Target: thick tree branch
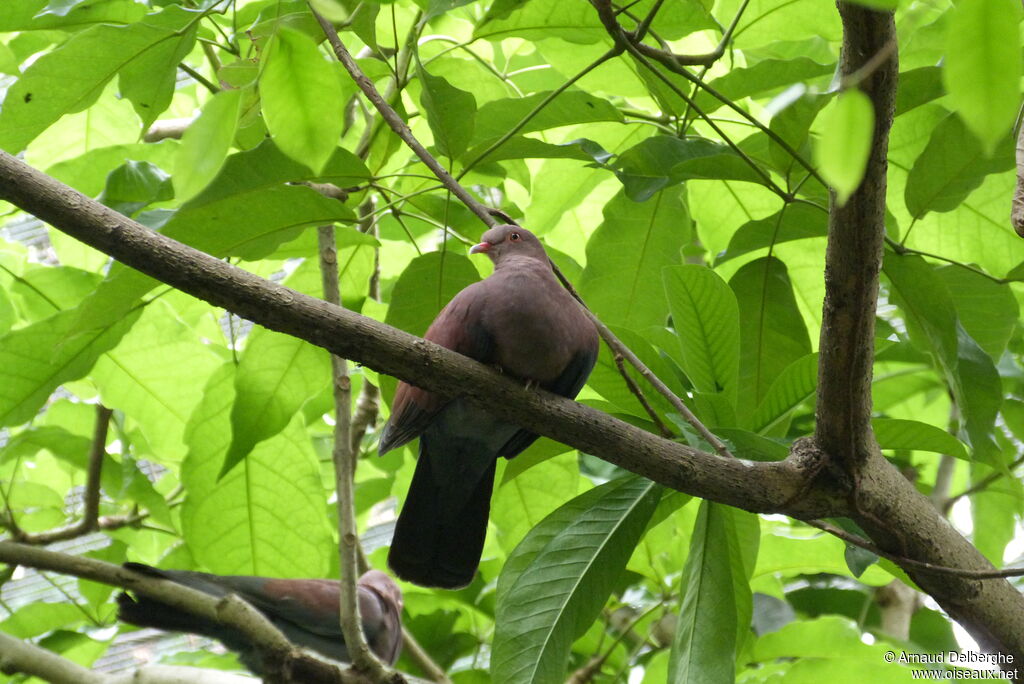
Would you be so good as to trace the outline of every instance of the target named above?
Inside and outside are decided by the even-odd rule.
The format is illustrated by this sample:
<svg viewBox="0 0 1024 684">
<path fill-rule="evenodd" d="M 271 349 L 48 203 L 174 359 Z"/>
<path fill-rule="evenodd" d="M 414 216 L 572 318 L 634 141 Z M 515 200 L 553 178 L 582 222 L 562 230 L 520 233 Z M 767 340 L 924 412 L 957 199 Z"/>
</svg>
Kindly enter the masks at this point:
<svg viewBox="0 0 1024 684">
<path fill-rule="evenodd" d="M 880 53 L 888 55 L 887 59 L 858 81 L 858 87 L 868 95 L 874 107 L 875 123 L 871 152 L 862 184 L 844 205 L 839 205 L 832 193 L 825 273 L 826 290 L 819 346 L 820 356 L 815 438 L 822 449 L 836 460 L 845 471 L 852 474 L 875 448 L 870 426 L 872 369 L 874 357 L 874 324 L 884 237 L 888 137 L 893 117 L 898 66 L 895 50 L 895 23 L 891 13 L 875 11 L 853 3 L 838 2 L 845 32 L 839 69 L 842 76 L 860 72 L 865 64 L 876 62 L 875 56 Z"/>
<path fill-rule="evenodd" d="M 499 412 L 526 428 L 598 456 L 674 489 L 757 512 L 786 512 L 803 517 L 827 517 L 844 514 L 845 505 L 837 493 L 818 490 L 799 497 L 814 466 L 801 456 L 782 462 L 754 463 L 718 457 L 659 437 L 576 402 L 538 390 L 528 390 L 483 365 L 437 345 L 263 279 L 150 230 L 7 155 L 0 152 L 0 196 L 72 236 L 157 279 L 271 329 L 304 339 L 338 355 L 447 396 L 464 395 L 479 405 Z"/>
</svg>

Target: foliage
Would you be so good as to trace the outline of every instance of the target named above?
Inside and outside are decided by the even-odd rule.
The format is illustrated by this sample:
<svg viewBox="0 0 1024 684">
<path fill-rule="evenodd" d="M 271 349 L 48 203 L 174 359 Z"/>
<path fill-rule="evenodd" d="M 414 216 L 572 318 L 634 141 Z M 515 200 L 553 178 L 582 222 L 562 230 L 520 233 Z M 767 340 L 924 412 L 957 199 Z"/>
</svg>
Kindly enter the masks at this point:
<svg viewBox="0 0 1024 684">
<path fill-rule="evenodd" d="M 595 311 L 740 457 L 772 461 L 813 428 L 828 197 L 826 178 L 844 200 L 860 183 L 874 116 L 861 93 L 833 87 L 841 27 L 833 3 L 723 0 L 630 3 L 618 19 L 629 26 L 657 7 L 650 35 L 680 53 L 708 53 L 737 19 L 724 59 L 694 70 L 699 87 L 659 64 L 605 55 L 612 43 L 589 3 L 556 1 L 318 0 L 363 69 L 433 152 L 463 183 L 537 233 Z M 344 306 L 420 335 L 449 297 L 490 268 L 463 255 L 484 229 L 380 123 L 332 55 L 307 5 L 299 0 L 17 0 L 0 6 L 0 147 L 145 225 L 305 293 L 321 296 L 315 225 L 335 224 Z M 54 230 L 27 245 L 18 241 L 39 223 L 4 204 L 5 241 L 0 242 L 0 471 L 5 526 L 32 535 L 76 520 L 97 401 L 115 410 L 103 470 L 101 515 L 144 514 L 142 523 L 103 531 L 103 557 L 221 573 L 324 577 L 338 574 L 329 446 L 332 407 L 326 351 L 245 323 L 116 264 Z M 595 681 L 767 681 L 774 678 L 906 681 L 910 670 L 882 659 L 885 648 L 930 652 L 955 647 L 949 621 L 927 605 L 914 612 L 908 635 L 885 635 L 873 589 L 906 578 L 892 566 L 845 561 L 843 544 L 795 522 L 757 516 L 661 490 L 546 439 L 500 470 L 482 571 L 471 587 L 454 593 L 406 587 L 406 624 L 456 682 L 552 682 L 599 660 Z M 993 563 L 1015 559 L 1024 492 L 1012 472 L 1024 438 L 1024 337 L 1018 323 L 1024 251 L 1006 221 L 1014 182 L 1012 129 L 1020 95 L 1019 5 L 1011 0 L 864 2 L 896 10 L 902 76 L 889 152 L 887 243 L 877 325 L 873 425 L 884 452 L 940 501 L 972 488 L 954 518 Z M 89 665 L 113 639 L 110 594 L 81 581 L 73 609 L 62 602 L 13 604 L 0 628 L 25 639 L 80 630 L 101 646 L 47 637 L 47 646 Z M 355 502 L 371 564 L 384 568 L 383 548 L 414 467 L 411 447 L 377 459 L 372 426 L 361 443 Z M 651 420 L 605 352 L 580 400 L 653 430 Z M 650 404 L 681 438 L 706 448 L 667 403 L 645 387 Z M 154 121 L 194 117 L 182 138 L 139 142 Z M 353 392 L 381 386 L 383 420 L 395 383 L 364 368 L 353 375 Z M 318 194 L 308 183 L 332 183 L 346 191 L 344 202 Z"/>
</svg>

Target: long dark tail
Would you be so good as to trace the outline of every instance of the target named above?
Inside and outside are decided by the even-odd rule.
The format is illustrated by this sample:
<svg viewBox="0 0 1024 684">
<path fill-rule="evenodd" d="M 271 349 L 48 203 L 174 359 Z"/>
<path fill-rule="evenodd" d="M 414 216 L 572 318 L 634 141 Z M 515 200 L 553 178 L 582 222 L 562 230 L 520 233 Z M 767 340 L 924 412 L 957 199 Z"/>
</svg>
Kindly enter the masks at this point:
<svg viewBox="0 0 1024 684">
<path fill-rule="evenodd" d="M 230 648 L 239 649 L 247 645 L 247 640 L 235 631 L 220 624 L 181 610 L 140 594 L 130 595 L 126 592 L 122 592 L 117 597 L 119 620 L 142 627 L 150 627 L 163 630 L 198 634 L 222 640 Z M 184 571 L 172 571 L 162 570 L 138 563 L 124 563 L 126 568 L 179 583 L 215 596 L 224 596 L 229 591 L 207 580 L 209 575 Z"/>
<path fill-rule="evenodd" d="M 491 456 L 479 476 L 474 476 L 471 468 L 457 472 L 448 472 L 442 464 L 454 462 L 450 454 L 433 455 L 422 439 L 420 454 L 406 499 L 398 519 L 388 558 L 389 565 L 398 577 L 418 585 L 451 589 L 464 587 L 471 582 L 479 564 L 485 538 L 497 458 Z"/>
</svg>

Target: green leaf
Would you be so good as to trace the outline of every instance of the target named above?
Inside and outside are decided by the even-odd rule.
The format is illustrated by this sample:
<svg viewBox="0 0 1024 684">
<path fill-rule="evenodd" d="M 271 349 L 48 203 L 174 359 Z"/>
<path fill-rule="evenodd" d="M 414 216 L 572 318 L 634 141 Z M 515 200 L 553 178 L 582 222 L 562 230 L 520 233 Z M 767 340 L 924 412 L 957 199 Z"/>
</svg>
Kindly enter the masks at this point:
<svg viewBox="0 0 1024 684">
<path fill-rule="evenodd" d="M 945 283 L 956 306 L 957 315 L 964 329 L 994 361 L 999 362 L 1019 321 L 1019 305 L 1009 284 L 996 282 L 977 272 L 958 266 L 951 265 L 938 268 L 937 273 Z"/>
<path fill-rule="evenodd" d="M 198 118 L 190 124 L 182 137 L 181 147 L 177 156 L 174 174 L 176 194 L 180 201 L 188 200 L 209 184 L 222 167 L 237 130 L 242 90 L 224 90 L 208 100 Z"/>
<path fill-rule="evenodd" d="M 960 118 L 951 114 L 933 129 L 927 145 L 915 161 L 907 177 L 904 196 L 907 209 L 913 218 L 919 219 L 929 212 L 948 212 L 959 208 L 969 194 L 982 184 L 987 175 L 1008 170 L 1014 166 L 1013 145 L 1008 137 L 995 152 L 995 156 L 985 152 L 976 136 L 969 132 Z"/>
<path fill-rule="evenodd" d="M 498 531 L 498 540 L 502 548 L 510 553 L 519 544 L 529 531 L 565 502 L 567 494 L 576 492 L 579 478 L 578 454 L 573 450 L 548 459 L 518 474 L 510 480 L 505 481 L 496 491 L 491 509 L 490 519 Z M 565 451 L 569 448 L 552 443 Z M 510 463 L 518 463 L 518 458 Z"/>
<path fill-rule="evenodd" d="M 499 577 L 491 669 L 492 679 L 510 684 L 530 682 L 551 682 L 564 680 L 571 643 L 586 630 L 597 616 L 621 576 L 629 557 L 644 531 L 660 499 L 662 489 L 650 481 L 630 475 L 595 488 L 561 506 L 533 529 L 509 557 Z"/>
<path fill-rule="evenodd" d="M 234 398 L 234 364 L 229 362 L 213 373 L 203 392 L 203 399 L 192 414 L 185 432 L 190 454 L 183 464 L 181 478 L 187 494 L 180 514 L 184 538 L 196 561 L 208 571 L 224 574 L 252 574 L 279 577 L 325 577 L 336 549 L 328 523 L 327 503 L 316 456 L 312 449 L 300 416 L 295 418 L 283 432 L 257 446 L 243 463 L 218 481 L 217 476 L 231 437 L 230 409 Z"/>
<path fill-rule="evenodd" d="M 763 179 L 737 154 L 727 145 L 703 138 L 693 137 L 682 139 L 665 135 L 658 135 L 646 139 L 619 155 L 613 163 L 617 175 L 622 182 L 629 197 L 639 202 L 645 201 L 659 189 L 693 179 L 711 178 L 763 183 Z"/>
<path fill-rule="evenodd" d="M 166 304 L 158 300 L 146 307 L 138 321 L 116 347 L 98 360 L 90 375 L 98 388 L 104 404 L 121 411 L 137 423 L 153 451 L 152 458 L 162 463 L 177 462 L 185 455 L 183 436 L 185 424 L 201 397 L 201 389 L 207 377 L 219 364 L 219 359 L 208 347 L 199 341 L 193 331 L 174 316 Z"/>
<path fill-rule="evenodd" d="M 839 204 L 844 204 L 849 197 L 860 185 L 866 169 L 874 133 L 874 111 L 870 100 L 863 92 L 855 88 L 841 92 L 835 99 L 819 116 L 821 136 L 815 151 L 815 162 L 822 174 L 836 192 Z"/>
<path fill-rule="evenodd" d="M 74 35 L 63 45 L 37 59 L 8 90 L 0 114 L 0 147 L 12 153 L 20 152 L 41 133 L 65 114 L 82 111 L 92 105 L 110 79 L 133 60 L 146 57 L 149 52 L 179 40 L 181 30 L 198 20 L 201 15 L 175 5 L 145 20 L 125 26 L 97 25 Z"/>
<path fill-rule="evenodd" d="M 646 411 L 637 398 L 629 389 L 618 370 L 613 353 L 606 345 L 601 345 L 597 362 L 588 380 L 588 386 L 598 393 L 618 410 L 637 417 L 648 419 Z M 611 326 L 614 334 L 635 353 L 641 361 L 669 386 L 679 397 L 687 391 L 678 380 L 678 369 L 659 351 L 653 347 L 646 335 L 627 329 Z M 652 392 L 646 395 L 649 403 L 662 414 L 675 410 L 660 393 Z M 675 347 L 678 343 L 669 332 L 671 345 Z M 633 374 L 634 378 L 643 384 L 637 375 Z"/>
<path fill-rule="evenodd" d="M 604 121 L 622 122 L 623 116 L 619 110 L 606 100 L 576 89 L 570 89 L 560 94 L 533 116 L 517 133 L 522 134 L 574 124 Z M 476 113 L 473 141 L 473 147 L 494 141 L 518 124 L 548 96 L 551 92 L 539 92 L 520 98 L 500 99 L 483 104 Z"/>
<path fill-rule="evenodd" d="M 901 449 L 925 451 L 951 455 L 968 461 L 969 457 L 965 446 L 956 437 L 938 427 L 925 423 L 912 420 L 876 418 L 871 421 L 879 447 L 883 449 Z"/>
<path fill-rule="evenodd" d="M 432 75 L 418 64 L 417 74 L 422 86 L 420 100 L 439 152 L 450 159 L 458 158 L 467 150 L 473 137 L 477 110 L 476 100 L 473 94 L 455 87 L 442 77 Z"/>
<path fill-rule="evenodd" d="M 816 237 L 823 237 L 827 235 L 828 214 L 819 208 L 801 203 L 787 204 L 776 213 L 766 218 L 748 221 L 733 233 L 726 250 L 717 256 L 715 262 L 716 266 L 738 256 L 761 249 L 790 241 Z"/>
<path fill-rule="evenodd" d="M 465 154 L 465 159 L 474 160 L 480 158 L 476 165 L 513 159 L 544 158 L 561 158 L 588 161 L 592 160 L 595 156 L 587 150 L 595 151 L 601 147 L 591 140 L 577 140 L 562 144 L 554 144 L 523 136 L 513 136 L 492 152 L 488 152 L 484 157 L 479 157 L 486 152 L 489 145 L 485 143 L 474 148 Z"/>
<path fill-rule="evenodd" d="M 152 203 L 166 201 L 174 197 L 174 189 L 169 175 L 158 167 L 148 162 L 127 161 L 108 175 L 106 186 L 98 199 L 111 208 L 123 214 L 131 216 Z"/>
<path fill-rule="evenodd" d="M 729 282 L 739 306 L 740 336 L 740 358 L 739 381 L 744 390 L 739 396 L 738 413 L 742 416 L 751 414 L 767 394 L 772 383 L 796 360 L 811 353 L 811 344 L 803 317 L 798 308 L 785 264 L 774 257 L 764 257 L 748 263 L 739 269 Z"/>
<path fill-rule="evenodd" d="M 221 476 L 228 472 L 252 451 L 257 444 L 281 432 L 300 411 L 303 405 L 323 388 L 326 379 L 330 377 L 330 360 L 327 352 L 295 337 L 257 327 L 249 336 L 239 363 L 235 379 L 236 398 L 231 410 L 232 442 L 225 458 Z"/>
<path fill-rule="evenodd" d="M 1019 104 L 1022 69 L 1018 31 L 1021 18 L 1021 5 L 1014 0 L 961 0 L 950 12 L 947 21 L 948 30 L 943 71 L 943 82 L 954 108 L 970 130 L 980 139 L 987 155 L 991 155 L 996 145 L 1007 133 L 1013 124 Z"/>
<path fill-rule="evenodd" d="M 941 97 L 945 94 L 942 84 L 942 68 L 937 66 L 926 66 L 900 73 L 896 96 L 895 115 L 899 116 L 918 107 Z"/>
<path fill-rule="evenodd" d="M 767 432 L 793 410 L 814 395 L 817 386 L 818 354 L 814 352 L 794 361 L 775 379 L 755 412 L 751 422 L 751 429 L 761 433 Z"/>
<path fill-rule="evenodd" d="M 933 354 L 941 368 L 963 418 L 960 435 L 974 450 L 974 457 L 991 462 L 999 451 L 992 438 L 995 419 L 1002 400 L 1002 392 L 998 373 L 992 361 L 963 328 L 958 321 L 952 299 L 935 269 L 918 256 L 899 256 L 887 252 L 882 269 L 890 281 L 892 298 L 904 312 L 911 339 L 920 346 Z"/>
<path fill-rule="evenodd" d="M 338 144 L 344 124 L 344 95 L 338 75 L 330 62 L 321 54 L 313 40 L 299 31 L 282 26 L 272 38 L 265 50 L 265 62 L 259 81 L 262 108 L 268 129 L 280 149 L 292 159 L 310 166 L 314 172 L 319 172 L 331 157 Z"/>
<path fill-rule="evenodd" d="M 51 3 L 46 0 L 19 0 L 15 2 L 5 3 L 4 12 L 0 14 L 0 32 L 27 31 L 37 31 L 66 27 L 72 29 L 97 23 L 128 24 L 138 21 L 146 14 L 147 10 L 145 6 L 130 0 L 110 0 L 106 1 L 86 0 L 79 2 L 72 0 L 59 4 L 60 0 Z M 50 5 L 54 8 L 51 12 L 47 10 Z"/>
<path fill-rule="evenodd" d="M 175 91 L 179 64 L 191 50 L 195 43 L 197 30 L 194 14 L 186 13 L 180 6 L 174 11 L 169 8 L 165 11 L 148 17 L 146 22 L 155 27 L 161 27 L 175 32 L 165 40 L 161 40 L 122 68 L 119 74 L 119 94 L 131 102 L 142 123 L 142 130 L 147 131 L 151 125 L 169 106 Z"/>
<path fill-rule="evenodd" d="M 35 601 L 19 608 L 0 623 L 0 628 L 8 635 L 22 639 L 26 639 L 42 635 L 57 629 L 74 629 L 85 621 L 87 616 L 78 605 L 66 601 L 58 603 Z"/>
<path fill-rule="evenodd" d="M 354 219 L 352 212 L 342 203 L 325 197 L 308 187 L 284 185 L 290 181 L 318 180 L 346 187 L 369 175 L 365 166 L 348 151 L 338 149 L 320 176 L 285 156 L 269 140 L 256 148 L 230 156 L 215 181 L 179 210 L 163 229 L 163 234 L 218 257 L 233 255 L 253 260 L 268 256 L 282 243 L 292 241 L 303 228 Z M 156 281 L 115 262 L 106 279 L 89 299 L 82 303 L 75 330 L 87 331 L 108 325 L 118 320 L 136 305 L 139 299 L 156 285 Z"/>
<path fill-rule="evenodd" d="M 682 601 L 669 662 L 669 681 L 679 684 L 702 682 L 729 684 L 735 682 L 735 662 L 748 634 L 752 611 L 752 600 L 749 581 L 755 565 L 759 535 L 757 516 L 704 500 L 701 504 L 690 541 L 689 554 L 681 577 Z"/>
<path fill-rule="evenodd" d="M 62 311 L 45 320 L 15 330 L 0 338 L 0 426 L 20 424 L 31 419 L 60 384 L 80 378 L 90 370 L 99 356 L 113 347 L 138 318 L 138 312 L 130 314 L 110 327 L 70 338 L 68 334 L 76 318 L 75 311 Z"/>
<path fill-rule="evenodd" d="M 395 285 L 385 322 L 415 335 L 422 336 L 438 313 L 458 292 L 479 279 L 479 273 L 467 257 L 447 251 L 427 253 L 412 260 L 402 273 Z"/>
<path fill-rule="evenodd" d="M 792 59 L 765 59 L 751 66 L 732 68 L 724 75 L 710 81 L 709 86 L 730 100 L 737 101 L 747 97 L 770 95 L 791 85 L 815 80 L 833 74 L 835 67 L 831 64 L 822 64 L 805 57 L 799 57 Z M 696 106 L 706 113 L 710 113 L 725 105 L 721 101 L 702 89 L 694 99 Z"/>
<path fill-rule="evenodd" d="M 694 265 L 669 266 L 662 270 L 664 285 L 675 330 L 680 343 L 683 368 L 697 390 L 711 394 L 722 392 L 735 405 L 738 386 L 740 341 L 738 304 L 732 291 L 717 273 L 707 268 Z"/>
<path fill-rule="evenodd" d="M 665 190 L 646 202 L 637 204 L 620 192 L 604 207 L 604 220 L 587 242 L 587 263 L 578 286 L 583 298 L 605 323 L 640 331 L 651 325 L 665 326 L 668 316 L 668 304 L 663 286 L 648 275 L 659 272 L 662 267 L 681 263 L 681 248 L 690 241 L 691 223 L 686 209 L 684 192 L 679 188 Z"/>
</svg>

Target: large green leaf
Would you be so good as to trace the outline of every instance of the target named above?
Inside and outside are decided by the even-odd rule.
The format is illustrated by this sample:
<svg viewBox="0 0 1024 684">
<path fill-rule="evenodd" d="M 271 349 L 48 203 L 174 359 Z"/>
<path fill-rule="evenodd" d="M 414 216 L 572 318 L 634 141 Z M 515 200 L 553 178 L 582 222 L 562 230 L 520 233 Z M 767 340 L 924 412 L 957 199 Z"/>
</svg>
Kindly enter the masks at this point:
<svg viewBox="0 0 1024 684">
<path fill-rule="evenodd" d="M 987 461 L 995 458 L 998 448 L 993 441 L 992 434 L 1002 395 L 998 373 L 991 359 L 959 324 L 951 296 L 934 268 L 918 256 L 899 256 L 887 252 L 883 269 L 892 287 L 892 295 L 905 314 L 911 338 L 934 355 L 945 376 L 963 418 L 960 436 L 974 449 L 975 456 Z"/>
<path fill-rule="evenodd" d="M 420 100 L 439 152 L 450 159 L 458 157 L 465 152 L 473 138 L 477 109 L 476 101 L 473 94 L 455 87 L 443 77 L 432 75 L 419 65 L 416 71 L 422 87 Z"/>
<path fill-rule="evenodd" d="M 183 438 L 185 424 L 201 397 L 202 387 L 219 362 L 218 357 L 196 338 L 193 330 L 179 321 L 162 301 L 156 301 L 146 307 L 141 318 L 115 348 L 99 359 L 90 376 L 100 390 L 100 395 L 105 405 L 120 410 L 139 425 L 153 451 L 152 458 L 161 462 L 178 462 L 185 454 Z"/>
<path fill-rule="evenodd" d="M 518 474 L 501 485 L 495 493 L 491 509 L 490 520 L 498 531 L 498 542 L 510 554 L 532 528 L 565 502 L 566 496 L 576 492 L 580 477 L 577 453 L 562 445 L 557 445 L 568 452 L 550 458 Z M 517 463 L 525 454 L 510 463 Z"/>
<path fill-rule="evenodd" d="M 285 577 L 324 577 L 336 552 L 328 522 L 327 503 L 317 460 L 299 415 L 278 435 L 257 446 L 243 463 L 218 481 L 218 474 L 231 438 L 230 410 L 234 399 L 234 364 L 229 362 L 215 372 L 203 390 L 203 399 L 192 414 L 185 432 L 189 453 L 180 475 L 187 494 L 181 513 L 183 536 L 196 561 L 210 571 L 225 574 L 252 574 Z"/>
<path fill-rule="evenodd" d="M 215 256 L 238 256 L 248 259 L 258 259 L 270 255 L 280 244 L 295 238 L 302 228 L 353 219 L 353 213 L 346 205 L 323 196 L 308 187 L 284 184 L 289 181 L 320 180 L 346 186 L 369 174 L 366 167 L 348 151 L 338 149 L 320 176 L 284 155 L 268 140 L 256 148 L 230 156 L 213 182 L 175 213 L 162 230 L 164 234 Z M 135 305 L 141 297 L 156 285 L 156 281 L 115 262 L 106 279 L 91 297 L 82 303 L 75 331 L 87 331 L 116 321 Z"/>
<path fill-rule="evenodd" d="M 746 222 L 733 233 L 726 250 L 716 257 L 716 265 L 750 252 L 785 242 L 814 237 L 823 237 L 827 235 L 828 213 L 817 207 L 801 203 L 785 204 L 777 213 L 767 217 Z"/>
<path fill-rule="evenodd" d="M 50 395 L 60 384 L 80 378 L 90 370 L 100 355 L 113 348 L 138 317 L 138 312 L 130 314 L 110 327 L 69 338 L 68 334 L 75 322 L 76 311 L 66 310 L 31 325 L 17 329 L 0 338 L 0 425 L 15 425 L 29 420 L 44 404 Z"/>
<path fill-rule="evenodd" d="M 133 59 L 119 71 L 119 95 L 129 100 L 142 123 L 142 130 L 147 131 L 151 125 L 169 106 L 175 91 L 179 64 L 195 45 L 197 26 L 194 14 L 185 14 L 180 6 L 171 5 L 165 11 L 149 16 L 144 23 L 157 28 L 162 28 L 175 32 L 170 36 L 155 43 L 152 47 Z"/>
<path fill-rule="evenodd" d="M 813 395 L 817 387 L 818 367 L 818 353 L 813 353 L 793 361 L 786 369 L 781 372 L 769 388 L 751 420 L 751 429 L 760 432 L 767 432 L 794 409 Z"/>
<path fill-rule="evenodd" d="M 986 175 L 1010 169 L 1013 165 L 1013 146 L 1008 137 L 995 150 L 995 156 L 986 153 L 976 136 L 968 131 L 961 119 L 954 115 L 950 115 L 935 127 L 927 145 L 916 160 L 907 177 L 904 196 L 907 209 L 916 220 L 931 211 L 946 212 L 959 208 L 966 197 L 982 183 Z"/>
<path fill-rule="evenodd" d="M 762 177 L 729 146 L 704 138 L 695 137 L 682 139 L 665 135 L 658 135 L 646 139 L 620 154 L 613 164 L 617 175 L 622 182 L 628 196 L 637 201 L 645 201 L 660 189 L 692 179 L 705 179 L 709 178 L 763 183 Z"/>
<path fill-rule="evenodd" d="M 601 121 L 622 121 L 623 115 L 608 101 L 579 90 L 569 89 L 556 97 L 537 113 L 519 130 L 520 134 L 574 124 Z M 542 92 L 519 98 L 511 98 L 492 101 L 481 106 L 477 113 L 473 139 L 473 145 L 480 145 L 495 140 L 526 118 L 550 93 Z"/>
<path fill-rule="evenodd" d="M 262 108 L 268 129 L 281 150 L 294 160 L 307 164 L 316 172 L 320 171 L 329 160 L 338 144 L 344 124 L 345 97 L 340 80 L 333 64 L 322 55 L 313 40 L 301 32 L 282 26 L 273 37 L 265 49 L 259 83 Z"/>
<path fill-rule="evenodd" d="M 961 0 L 950 13 L 943 71 L 943 82 L 955 109 L 973 133 L 980 139 L 985 150 L 991 154 L 997 143 L 1011 128 L 1019 106 L 1022 67 L 1018 33 L 1021 16 L 1021 5 L 1014 0 Z"/>
<path fill-rule="evenodd" d="M 177 198 L 181 201 L 188 200 L 209 184 L 217 174 L 224 162 L 237 130 L 242 90 L 223 90 L 207 101 L 199 117 L 189 125 L 182 138 L 182 144 L 176 160 L 174 178 Z"/>
<path fill-rule="evenodd" d="M 63 115 L 81 111 L 92 105 L 110 79 L 128 64 L 138 59 L 146 60 L 151 51 L 162 51 L 168 46 L 179 46 L 183 29 L 199 20 L 200 14 L 173 5 L 148 19 L 125 26 L 97 25 L 74 35 L 61 47 L 38 58 L 8 90 L 0 114 L 0 148 L 16 154 Z M 164 101 L 166 93 L 160 93 L 154 103 Z"/>
<path fill-rule="evenodd" d="M 259 443 L 281 432 L 300 411 L 303 405 L 330 382 L 330 360 L 327 352 L 295 337 L 257 327 L 249 336 L 235 376 L 236 397 L 231 409 L 232 441 L 224 461 L 222 473 L 227 473 Z"/>
<path fill-rule="evenodd" d="M 867 95 L 855 87 L 839 94 L 830 106 L 821 112 L 820 119 L 821 136 L 818 144 L 814 149 L 816 162 L 822 174 L 836 192 L 839 204 L 844 204 L 849 196 L 859 187 L 865 172 L 874 134 L 874 109 Z"/>
<path fill-rule="evenodd" d="M 789 60 L 775 59 L 765 59 L 751 66 L 732 68 L 726 74 L 711 81 L 709 85 L 728 99 L 738 101 L 744 98 L 773 93 L 791 85 L 819 79 L 834 73 L 834 65 L 820 63 L 806 57 L 797 57 Z M 721 101 L 704 91 L 700 91 L 694 99 L 697 106 L 708 114 L 725 105 Z"/>
<path fill-rule="evenodd" d="M 740 346 L 739 311 L 735 296 L 727 284 L 712 270 L 697 265 L 668 266 L 661 271 L 675 330 L 680 342 L 680 350 L 683 369 L 698 391 L 711 394 L 723 393 L 734 406 L 737 398 Z"/>
<path fill-rule="evenodd" d="M 956 306 L 957 315 L 963 327 L 985 352 L 997 362 L 1001 358 L 1014 330 L 1019 323 L 1019 306 L 1009 284 L 996 282 L 974 271 L 957 266 L 948 266 L 937 269 L 937 273 L 946 284 Z"/>
<path fill-rule="evenodd" d="M 509 557 L 499 577 L 491 671 L 494 681 L 509 683 L 544 682 L 563 681 L 571 643 L 585 631 L 597 616 L 622 573 L 627 561 L 656 507 L 662 488 L 642 478 L 631 476 L 604 484 L 577 497 L 556 510 L 533 529 Z"/>
<path fill-rule="evenodd" d="M 737 410 L 741 416 L 752 414 L 767 394 L 772 383 L 795 361 L 811 353 L 811 344 L 803 318 L 797 306 L 785 264 L 774 257 L 764 257 L 748 263 L 739 269 L 729 282 L 738 302 L 740 327 L 740 359 L 739 382 L 743 389 L 738 398 Z"/>
<path fill-rule="evenodd" d="M 646 202 L 638 204 L 619 192 L 604 208 L 604 221 L 591 236 L 587 244 L 587 265 L 579 282 L 579 290 L 583 298 L 605 323 L 641 331 L 651 325 L 665 326 L 668 315 L 668 304 L 663 286 L 648 275 L 659 272 L 662 267 L 681 263 L 681 248 L 690 241 L 691 225 L 681 189 L 673 188 L 659 193 Z"/>
<path fill-rule="evenodd" d="M 756 563 L 759 534 L 757 516 L 705 500 L 701 504 L 690 541 L 689 554 L 681 576 L 682 601 L 669 663 L 669 681 L 678 684 L 693 682 L 731 684 L 735 681 L 735 663 L 748 635 L 752 609 L 752 599 L 749 582 Z"/>
<path fill-rule="evenodd" d="M 938 427 L 918 421 L 899 419 L 876 418 L 871 421 L 877 442 L 882 449 L 901 449 L 927 451 L 951 455 L 965 460 L 969 457 L 965 446 L 954 436 Z"/>
<path fill-rule="evenodd" d="M 111 24 L 137 22 L 146 12 L 146 7 L 131 0 L 109 0 L 105 2 L 71 2 L 58 9 L 50 0 L 20 0 L 4 4 L 4 13 L 0 13 L 0 32 L 27 31 L 37 31 L 43 29 L 78 28 L 84 25 L 107 22 Z"/>
</svg>

